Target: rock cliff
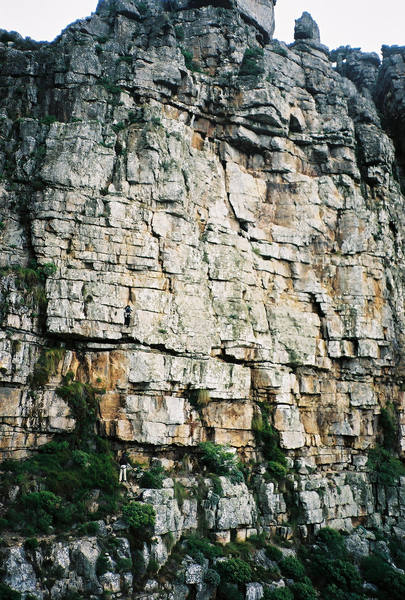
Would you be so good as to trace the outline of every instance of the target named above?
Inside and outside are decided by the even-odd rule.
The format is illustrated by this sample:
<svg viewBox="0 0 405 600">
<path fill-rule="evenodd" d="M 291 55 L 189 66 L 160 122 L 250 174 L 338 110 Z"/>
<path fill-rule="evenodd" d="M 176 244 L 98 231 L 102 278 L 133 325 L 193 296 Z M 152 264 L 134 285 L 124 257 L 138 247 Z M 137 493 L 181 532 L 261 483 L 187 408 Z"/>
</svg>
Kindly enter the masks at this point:
<svg viewBox="0 0 405 600">
<path fill-rule="evenodd" d="M 274 0 L 166 1 L 100 0 L 96 13 L 69 26 L 53 43 L 35 43 L 6 32 L 0 33 L 0 195 L 0 320 L 0 410 L 1 452 L 4 460 L 31 457 L 48 442 L 72 436 L 80 418 L 60 389 L 70 380 L 98 390 L 96 432 L 110 441 L 115 452 L 125 447 L 134 462 L 160 464 L 170 472 L 159 490 L 130 483 L 128 497 L 155 507 L 154 544 L 144 542 L 142 559 L 160 568 L 183 533 L 202 529 L 222 543 L 262 532 L 308 539 L 325 525 L 350 532 L 359 525 L 405 536 L 405 477 L 383 479 L 369 450 L 405 454 L 403 210 L 405 50 L 400 47 L 384 48 L 382 65 L 378 56 L 343 47 L 331 53 L 320 41 L 319 29 L 307 12 L 296 24 L 296 42 L 289 46 L 274 39 Z M 92 536 L 64 544 L 56 536 L 34 551 L 10 540 L 3 551 L 7 586 L 38 598 L 64 598 L 70 593 L 127 595 L 134 584 L 130 573 L 115 566 L 131 556 L 124 522 L 99 520 L 104 535 L 118 535 L 110 569 L 96 573 L 95 563 L 106 548 Z M 210 598 L 214 588 L 204 579 L 208 567 L 191 562 L 175 588 L 149 580 L 139 598 Z M 239 481 L 220 474 L 220 484 L 201 471 L 202 441 L 233 448 L 250 473 Z M 37 573 L 45 560 L 59 570 L 59 581 L 47 586 Z M 245 598 L 262 598 L 263 584 L 249 583 Z M 269 435 L 278 440 L 279 461 L 265 451 Z M 3 512 L 21 491 L 16 485 L 3 498 Z M 268 459 L 286 471 L 274 478 Z M 124 325 L 124 307 L 132 308 L 130 325 Z M 27 576 L 16 584 L 21 568 Z M 179 500 L 179 484 L 187 496 Z"/>
</svg>

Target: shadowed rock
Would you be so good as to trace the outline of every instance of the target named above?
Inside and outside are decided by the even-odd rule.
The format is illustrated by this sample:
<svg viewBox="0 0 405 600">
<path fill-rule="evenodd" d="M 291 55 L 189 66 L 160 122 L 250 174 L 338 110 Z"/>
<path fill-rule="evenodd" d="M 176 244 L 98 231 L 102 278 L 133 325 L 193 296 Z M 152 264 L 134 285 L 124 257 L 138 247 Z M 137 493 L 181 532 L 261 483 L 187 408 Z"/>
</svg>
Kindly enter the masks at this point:
<svg viewBox="0 0 405 600">
<path fill-rule="evenodd" d="M 300 40 L 306 40 L 315 42 L 320 44 L 320 33 L 319 28 L 317 24 L 312 17 L 308 12 L 303 12 L 301 18 L 296 20 L 295 23 L 294 39 L 297 41 Z"/>
</svg>

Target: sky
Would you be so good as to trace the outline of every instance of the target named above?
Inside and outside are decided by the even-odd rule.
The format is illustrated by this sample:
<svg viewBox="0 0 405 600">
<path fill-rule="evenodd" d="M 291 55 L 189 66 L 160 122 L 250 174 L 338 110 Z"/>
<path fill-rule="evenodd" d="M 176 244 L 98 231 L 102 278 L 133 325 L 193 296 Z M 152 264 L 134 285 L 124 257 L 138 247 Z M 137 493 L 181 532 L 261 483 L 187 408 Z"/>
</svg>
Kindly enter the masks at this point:
<svg viewBox="0 0 405 600">
<path fill-rule="evenodd" d="M 294 22 L 305 10 L 310 12 L 320 27 L 322 43 L 332 49 L 342 45 L 350 45 L 354 47 L 361 47 L 363 51 L 379 51 L 382 44 L 393 45 L 405 45 L 405 0 L 332 0 L 278 0 L 276 7 L 276 28 L 275 37 L 288 43 L 293 42 Z M 21 35 L 30 37 L 36 40 L 53 40 L 69 23 L 89 15 L 96 10 L 97 0 L 0 0 L 0 28 L 18 31 Z"/>
<path fill-rule="evenodd" d="M 278 0 L 276 7 L 276 26 L 275 37 L 288 43 L 293 42 L 294 28 L 294 21 L 305 11 L 309 12 L 318 24 L 320 28 L 321 42 L 331 49 L 341 46 L 349 45 L 353 47 L 361 47 L 363 51 L 369 52 L 374 51 L 379 52 L 383 44 L 390 45 L 405 45 L 405 0 Z"/>
</svg>

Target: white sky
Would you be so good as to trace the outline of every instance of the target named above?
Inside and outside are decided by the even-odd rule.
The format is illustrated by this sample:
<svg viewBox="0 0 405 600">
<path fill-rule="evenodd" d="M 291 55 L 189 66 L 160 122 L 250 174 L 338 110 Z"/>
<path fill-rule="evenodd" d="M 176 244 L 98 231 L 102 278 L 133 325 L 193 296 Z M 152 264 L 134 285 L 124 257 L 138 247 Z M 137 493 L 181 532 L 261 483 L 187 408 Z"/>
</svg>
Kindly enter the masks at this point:
<svg viewBox="0 0 405 600">
<path fill-rule="evenodd" d="M 341 45 L 350 45 L 354 47 L 360 47 L 365 51 L 379 51 L 382 44 L 391 44 L 405 45 L 405 0 L 278 0 L 276 7 L 276 28 L 275 37 L 288 43 L 293 41 L 294 21 L 305 10 L 311 13 L 320 26 L 322 42 L 332 49 Z M 17 31 L 24 36 L 29 36 L 37 40 L 52 40 L 70 23 L 95 11 L 97 0 L 0 0 L 0 28 Z"/>
<path fill-rule="evenodd" d="M 361 47 L 363 51 L 374 51 L 379 52 L 382 45 L 405 45 L 405 0 L 278 0 L 276 7 L 276 26 L 275 37 L 288 43 L 293 41 L 295 19 L 300 17 L 303 11 L 310 12 L 320 28 L 321 42 L 332 49 L 342 45 L 349 45 L 353 47 Z"/>
</svg>

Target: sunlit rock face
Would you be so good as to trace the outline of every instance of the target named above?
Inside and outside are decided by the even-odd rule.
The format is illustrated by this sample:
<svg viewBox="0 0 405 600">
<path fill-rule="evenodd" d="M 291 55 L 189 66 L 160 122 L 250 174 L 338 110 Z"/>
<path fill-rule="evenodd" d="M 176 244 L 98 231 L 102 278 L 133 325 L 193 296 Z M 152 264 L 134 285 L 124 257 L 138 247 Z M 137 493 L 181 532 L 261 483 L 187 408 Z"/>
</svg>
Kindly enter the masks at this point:
<svg viewBox="0 0 405 600">
<path fill-rule="evenodd" d="M 1 43 L 0 234 L 0 266 L 25 266 L 34 259 L 45 275 L 34 283 L 32 274 L 4 269 L 1 279 L 0 395 L 1 447 L 3 457 L 20 457 L 75 425 L 69 407 L 56 392 L 68 371 L 77 379 L 106 389 L 99 406 L 99 432 L 142 457 L 158 456 L 173 461 L 186 454 L 192 458 L 201 440 L 232 446 L 243 458 L 260 464 L 261 456 L 255 435 L 261 407 L 266 406 L 283 448 L 296 470 L 295 484 L 305 532 L 326 524 L 349 530 L 358 523 L 397 524 L 403 486 L 377 496 L 367 466 L 367 452 L 380 438 L 378 419 L 382 407 L 392 402 L 399 421 L 398 449 L 405 451 L 404 356 L 403 202 L 397 166 L 402 164 L 403 91 L 397 82 L 403 70 L 402 49 L 387 50 L 381 69 L 374 56 L 332 54 L 320 44 L 319 29 L 307 12 L 297 23 L 295 43 L 290 47 L 271 39 L 274 27 L 273 1 L 163 3 L 103 0 L 92 17 L 72 24 L 54 43 L 24 48 L 21 41 Z M 224 495 L 216 504 L 207 483 L 204 508 L 208 530 L 220 540 L 246 536 L 259 525 L 277 529 L 289 519 L 283 491 L 257 471 L 254 493 L 243 484 L 223 482 Z M 180 509 L 169 485 L 162 497 L 146 496 L 149 503 L 163 507 L 157 536 L 197 528 L 197 499 Z M 36 387 L 34 374 L 45 348 L 64 350 L 42 384 Z M 158 545 L 153 556 L 163 565 L 168 553 Z M 124 307 L 132 309 L 129 327 L 124 324 Z M 385 114 L 384 126 L 375 101 Z"/>
</svg>

